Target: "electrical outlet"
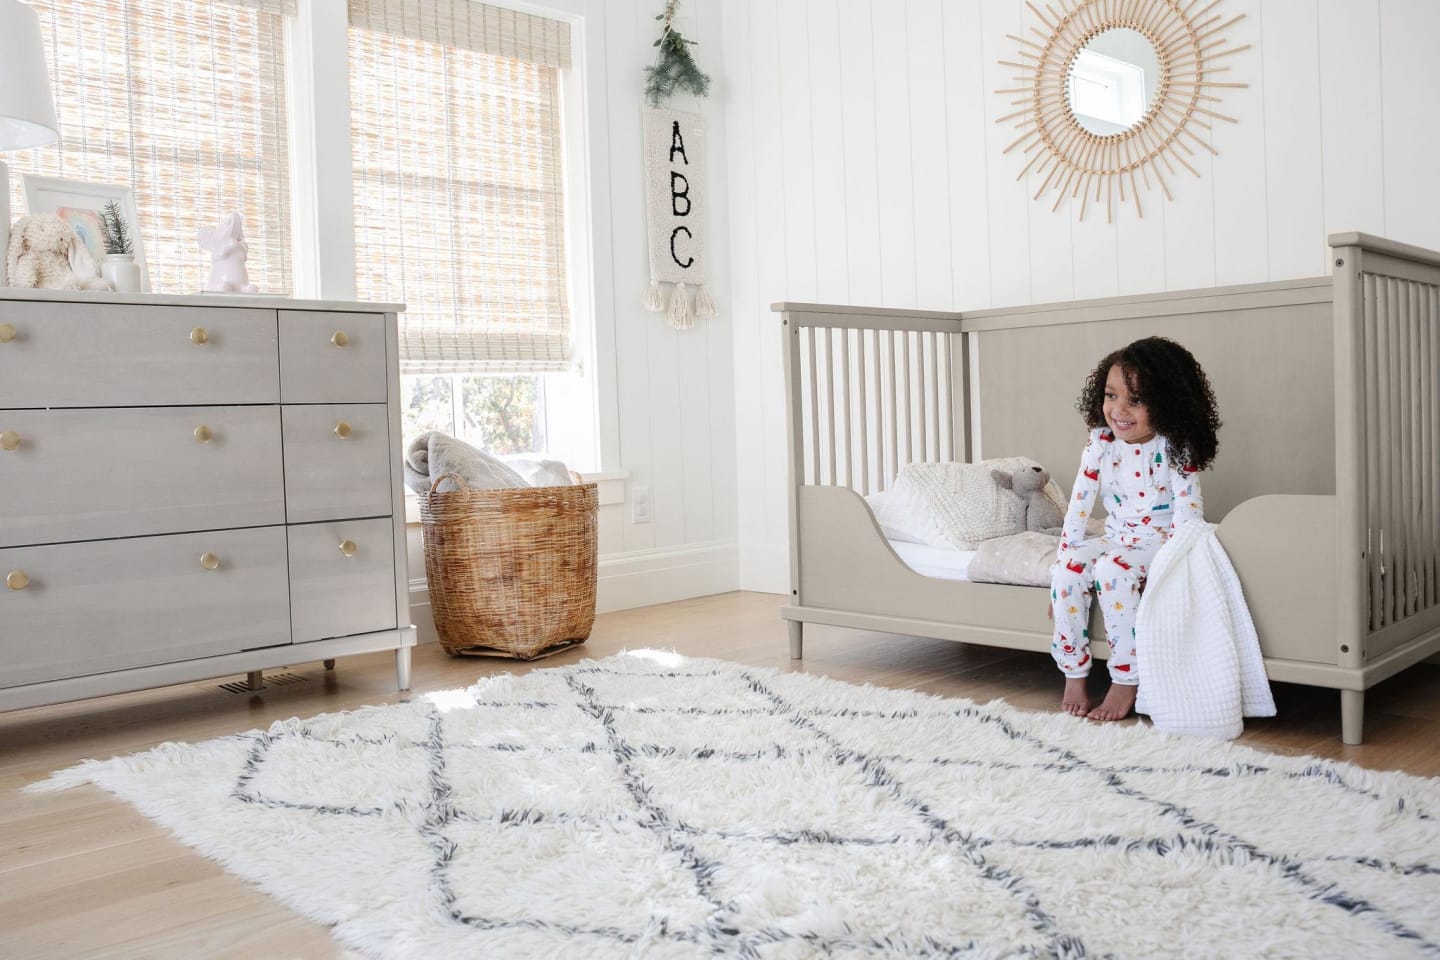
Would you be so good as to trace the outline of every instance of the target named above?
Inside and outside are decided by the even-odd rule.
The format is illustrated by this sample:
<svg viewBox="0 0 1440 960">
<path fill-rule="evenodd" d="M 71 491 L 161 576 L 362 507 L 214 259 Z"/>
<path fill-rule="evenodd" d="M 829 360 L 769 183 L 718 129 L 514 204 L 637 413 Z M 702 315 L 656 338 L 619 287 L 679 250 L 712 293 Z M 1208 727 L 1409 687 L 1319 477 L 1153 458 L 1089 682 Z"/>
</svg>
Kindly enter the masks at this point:
<svg viewBox="0 0 1440 960">
<path fill-rule="evenodd" d="M 651 509 L 650 490 L 648 486 L 634 486 L 631 490 L 631 523 L 647 523 L 651 521 Z"/>
</svg>

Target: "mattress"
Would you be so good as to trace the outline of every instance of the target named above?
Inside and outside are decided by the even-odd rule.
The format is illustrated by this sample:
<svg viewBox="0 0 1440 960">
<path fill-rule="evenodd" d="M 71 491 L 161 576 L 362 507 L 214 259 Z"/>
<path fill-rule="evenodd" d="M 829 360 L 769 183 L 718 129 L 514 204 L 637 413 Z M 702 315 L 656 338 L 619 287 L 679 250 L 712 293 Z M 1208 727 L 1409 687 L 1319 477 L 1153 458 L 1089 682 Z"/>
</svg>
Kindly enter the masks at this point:
<svg viewBox="0 0 1440 960">
<path fill-rule="evenodd" d="M 968 581 L 968 566 L 977 551 L 930 546 L 925 544 L 894 540 L 888 540 L 889 545 L 906 565 L 916 572 L 929 577 L 960 581 Z"/>
</svg>

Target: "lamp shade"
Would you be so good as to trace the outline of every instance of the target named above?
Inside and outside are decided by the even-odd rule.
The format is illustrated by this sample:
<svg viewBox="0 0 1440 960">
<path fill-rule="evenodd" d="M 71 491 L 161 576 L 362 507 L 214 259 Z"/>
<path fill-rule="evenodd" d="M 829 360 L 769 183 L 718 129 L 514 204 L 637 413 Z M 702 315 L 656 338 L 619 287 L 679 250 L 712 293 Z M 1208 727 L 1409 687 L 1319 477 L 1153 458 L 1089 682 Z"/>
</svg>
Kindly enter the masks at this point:
<svg viewBox="0 0 1440 960">
<path fill-rule="evenodd" d="M 41 146 L 58 141 L 59 135 L 45 60 L 45 50 L 37 14 L 27 5 L 16 0 L 0 0 L 0 151 Z"/>
</svg>

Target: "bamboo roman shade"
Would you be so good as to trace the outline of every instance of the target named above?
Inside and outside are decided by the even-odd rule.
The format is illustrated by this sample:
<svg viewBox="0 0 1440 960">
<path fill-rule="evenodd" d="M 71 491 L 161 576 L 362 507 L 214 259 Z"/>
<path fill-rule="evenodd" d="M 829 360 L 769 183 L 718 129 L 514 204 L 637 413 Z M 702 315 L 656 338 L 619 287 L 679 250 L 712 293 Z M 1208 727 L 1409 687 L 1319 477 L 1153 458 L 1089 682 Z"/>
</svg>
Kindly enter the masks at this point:
<svg viewBox="0 0 1440 960">
<path fill-rule="evenodd" d="M 352 143 L 354 169 L 357 293 L 362 299 L 405 302 L 400 331 L 402 367 L 408 373 L 529 373 L 566 369 L 570 361 L 571 323 L 565 255 L 563 175 L 559 104 L 559 71 L 569 66 L 569 27 L 565 23 L 465 0 L 349 0 Z"/>
<path fill-rule="evenodd" d="M 54 146 L 12 154 L 13 169 L 76 180 L 132 186 L 135 192 L 140 232 L 153 292 L 192 293 L 201 289 L 208 274 L 208 258 L 196 245 L 197 228 L 214 225 L 233 208 L 244 218 L 251 281 L 266 293 L 288 293 L 291 288 L 290 233 L 290 182 L 284 63 L 284 17 L 294 13 L 296 0 L 26 0 L 40 18 L 62 140 Z M 26 209 L 16 176 L 11 188 L 14 209 Z"/>
</svg>

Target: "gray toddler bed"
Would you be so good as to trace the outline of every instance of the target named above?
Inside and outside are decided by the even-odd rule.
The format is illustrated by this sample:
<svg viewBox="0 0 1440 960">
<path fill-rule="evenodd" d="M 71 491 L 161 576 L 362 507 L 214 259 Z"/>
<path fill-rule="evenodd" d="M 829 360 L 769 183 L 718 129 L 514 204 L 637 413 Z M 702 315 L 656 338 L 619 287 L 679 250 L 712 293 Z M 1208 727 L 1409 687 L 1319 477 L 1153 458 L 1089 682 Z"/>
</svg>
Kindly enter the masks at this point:
<svg viewBox="0 0 1440 960">
<path fill-rule="evenodd" d="M 784 609 L 792 658 L 801 657 L 804 622 L 1048 652 L 1051 638 L 1044 588 L 942 580 L 919 575 L 899 560 L 862 496 L 889 487 L 903 464 L 1029 455 L 1047 466 L 1064 489 L 1072 479 L 1086 431 L 1073 405 L 1087 372 L 1103 354 L 1143 335 L 1165 335 L 1186 344 L 1212 377 L 1223 421 L 1220 456 L 1202 478 L 1205 509 L 1241 579 L 1271 679 L 1339 689 L 1344 743 L 1361 742 L 1364 690 L 1440 649 L 1440 253 L 1350 232 L 1331 236 L 1331 277 L 949 314 L 782 302 L 790 477 L 791 596 Z M 1091 626 L 1096 655 L 1105 656 L 1098 615 Z"/>
</svg>

